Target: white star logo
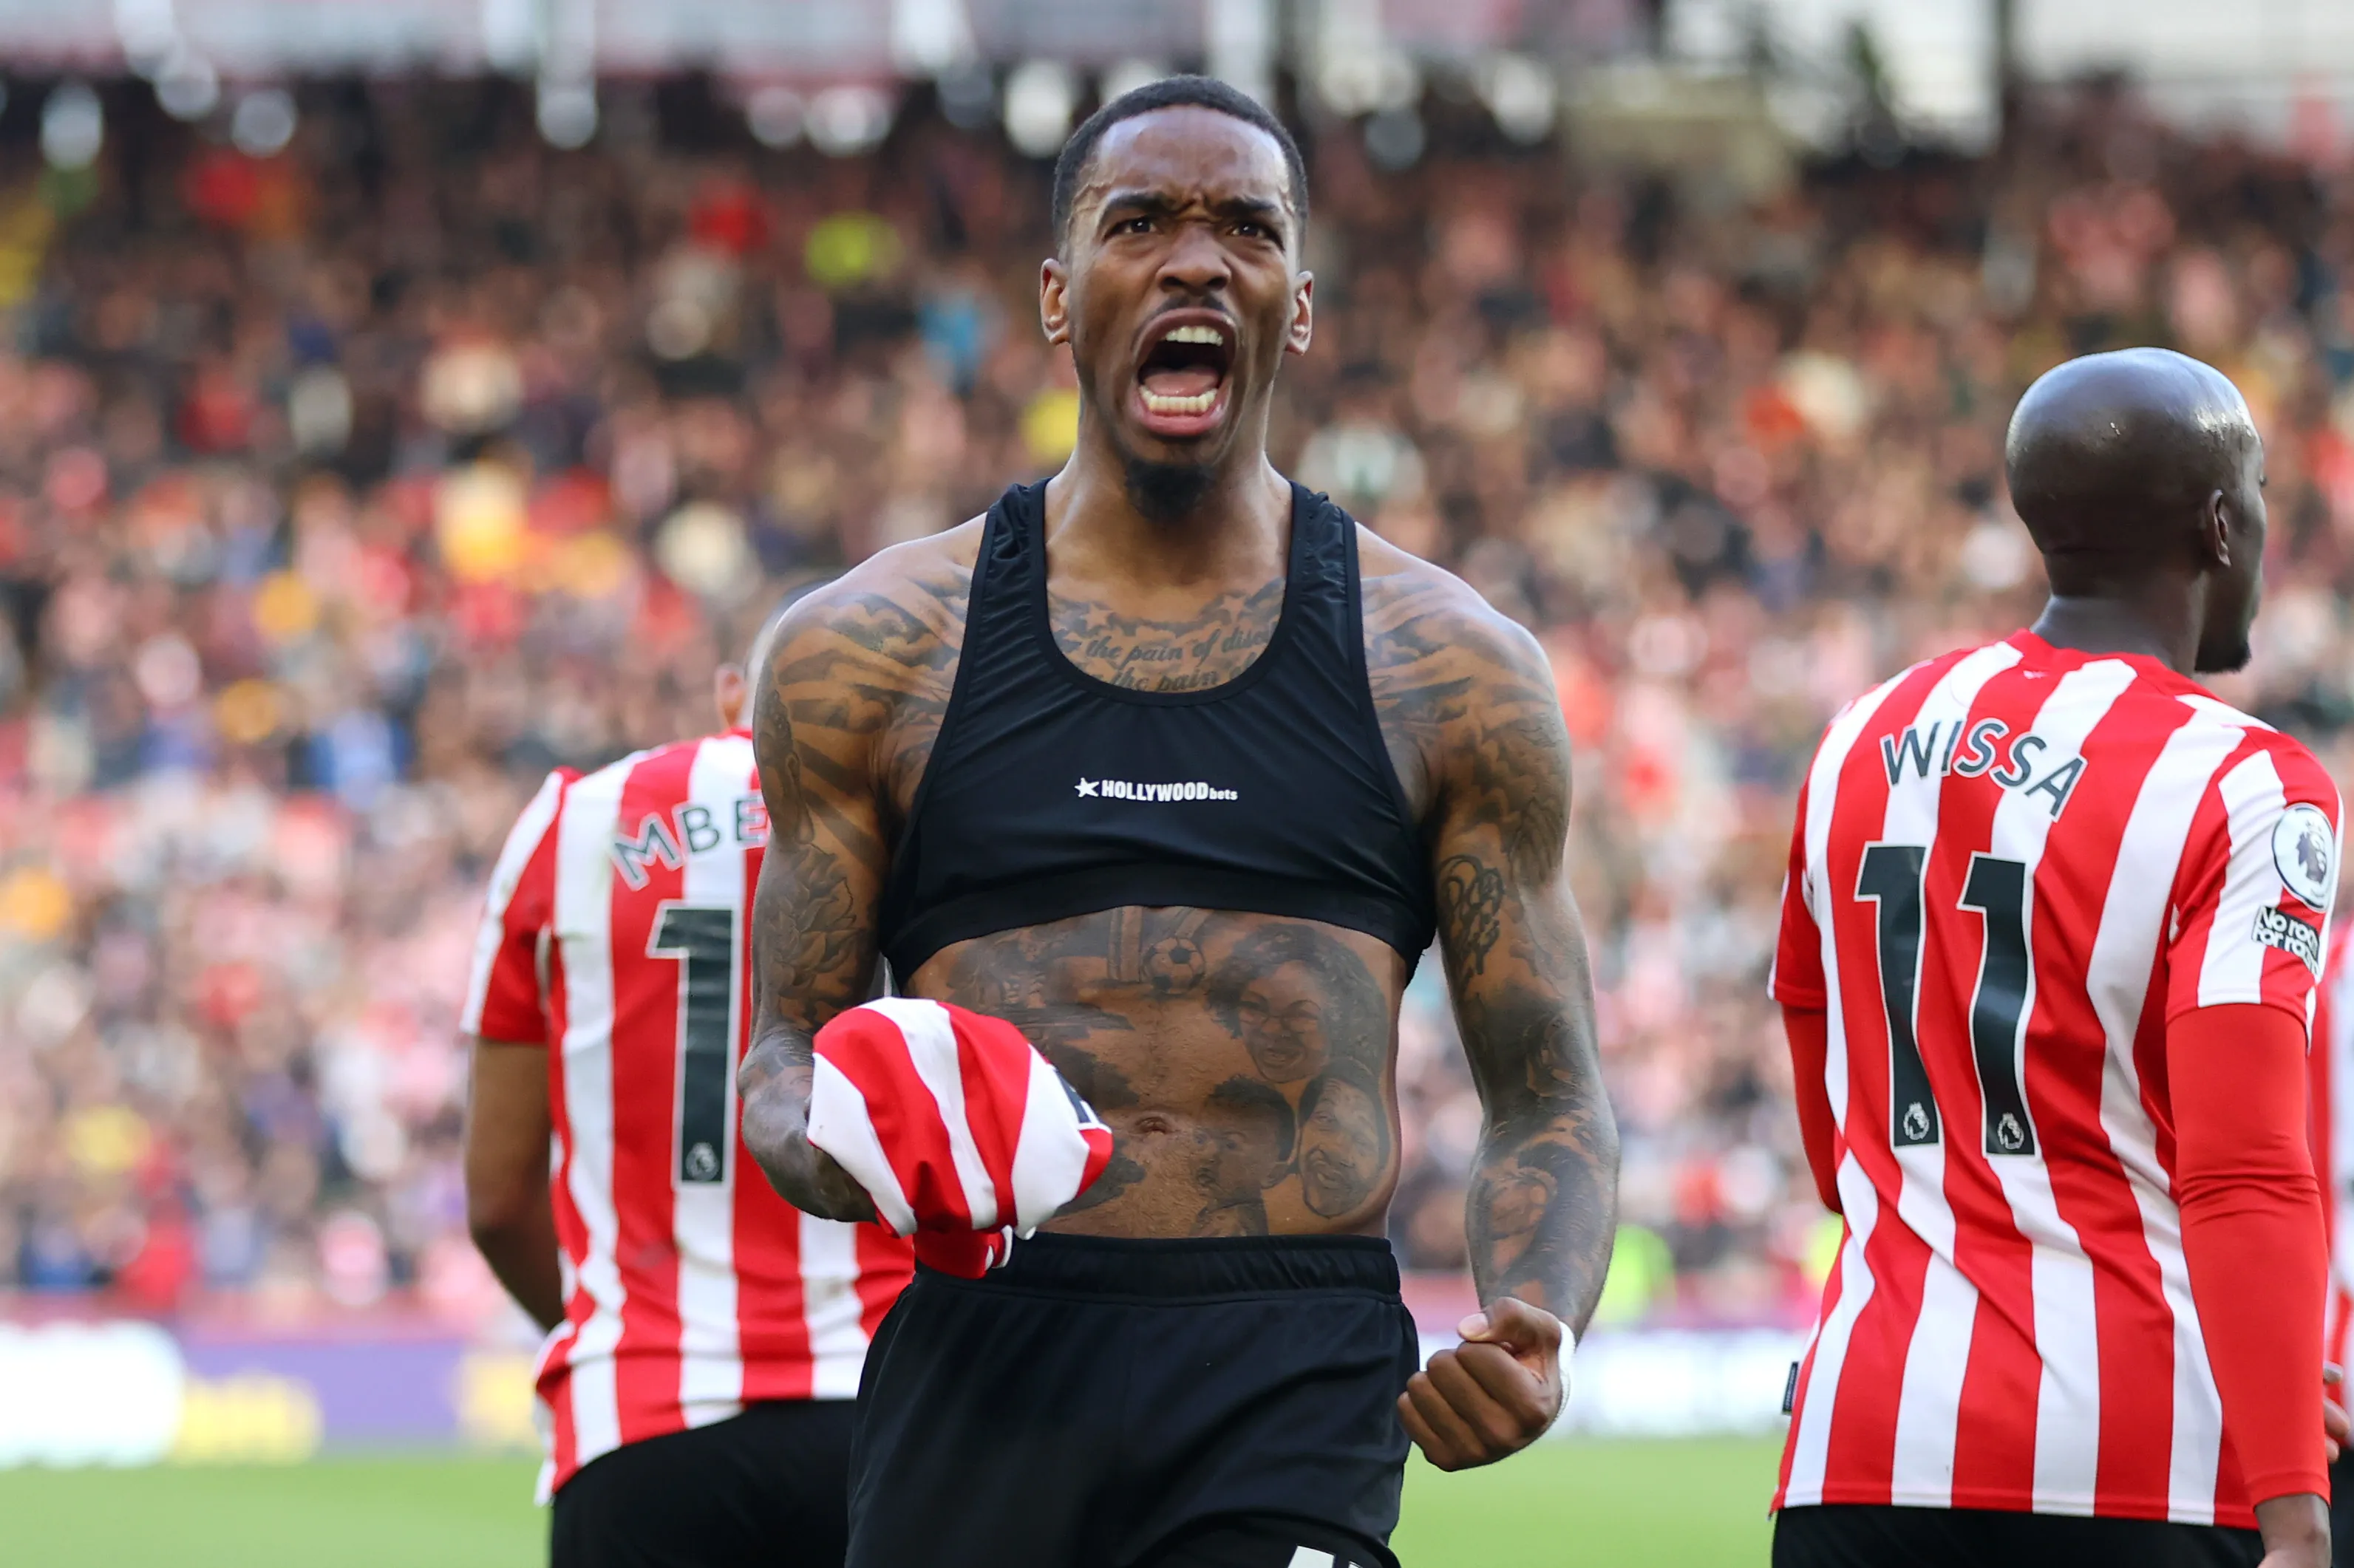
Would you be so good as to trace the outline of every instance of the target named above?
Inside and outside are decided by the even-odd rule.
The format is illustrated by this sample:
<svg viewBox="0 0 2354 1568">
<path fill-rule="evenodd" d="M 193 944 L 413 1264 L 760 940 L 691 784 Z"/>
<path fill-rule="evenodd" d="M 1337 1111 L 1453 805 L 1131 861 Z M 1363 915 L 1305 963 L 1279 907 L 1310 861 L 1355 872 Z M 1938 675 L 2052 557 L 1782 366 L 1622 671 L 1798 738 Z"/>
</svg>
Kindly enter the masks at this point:
<svg viewBox="0 0 2354 1568">
<path fill-rule="evenodd" d="M 1099 798 L 1097 782 L 1081 778 L 1076 783 L 1076 787 L 1077 794 L 1082 797 Z"/>
</svg>

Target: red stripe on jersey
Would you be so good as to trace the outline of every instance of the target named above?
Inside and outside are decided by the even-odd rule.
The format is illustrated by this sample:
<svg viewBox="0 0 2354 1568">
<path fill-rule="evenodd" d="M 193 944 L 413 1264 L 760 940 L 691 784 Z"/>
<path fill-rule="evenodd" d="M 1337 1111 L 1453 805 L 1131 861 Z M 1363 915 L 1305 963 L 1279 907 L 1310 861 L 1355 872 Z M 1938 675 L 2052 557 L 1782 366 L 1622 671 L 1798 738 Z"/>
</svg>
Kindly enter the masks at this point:
<svg viewBox="0 0 2354 1568">
<path fill-rule="evenodd" d="M 910 1245 L 880 1224 L 865 1224 L 855 1227 L 854 1246 L 860 1268 L 855 1286 L 862 1304 L 861 1323 L 864 1331 L 871 1340 L 912 1274 Z"/>
<path fill-rule="evenodd" d="M 2349 1315 L 2354 1315 L 2354 1296 L 2341 1284 L 2333 1283 L 2328 1311 L 2328 1325 L 2325 1338 L 2327 1361 L 2343 1370 L 2347 1364 Z M 2343 1406 L 2349 1397 L 2341 1383 L 2327 1396 Z"/>
<path fill-rule="evenodd" d="M 919 1223 L 944 1230 L 971 1230 L 974 1219 L 960 1174 L 947 1120 L 910 1062 L 911 1046 L 896 1019 L 874 1009 L 854 1009 L 837 1016 L 820 1033 L 819 1055 L 841 1072 L 863 1097 L 882 1152 Z"/>
<path fill-rule="evenodd" d="M 811 1348 L 801 1270 L 801 1213 L 784 1201 L 758 1169 L 743 1139 L 740 1116 L 735 1126 L 734 1260 L 742 1289 L 738 1313 L 745 1401 L 809 1398 L 812 1391 Z M 752 920 L 739 921 L 741 988 L 738 1003 L 743 1033 L 736 1047 L 738 1061 L 748 1048 L 751 1017 Z M 748 916 L 751 890 L 758 887 L 766 839 L 741 851 Z M 743 784 L 748 794 L 758 791 L 757 779 L 748 771 Z"/>
<path fill-rule="evenodd" d="M 2041 1359 L 2036 1347 L 2032 1245 L 2018 1228 L 2004 1191 L 1983 1150 L 1985 1104 L 1977 1076 L 1941 1071 L 1948 1064 L 1973 1061 L 1973 1002 L 1979 985 L 1978 952 L 1959 945 L 1925 940 L 1916 1033 L 1945 1122 L 1944 1192 L 1956 1221 L 1955 1264 L 1979 1295 L 1954 1427 L 1951 1502 L 1959 1507 L 2033 1489 L 2034 1451 L 2006 1440 L 2017 1422 L 2032 1417 L 2041 1395 Z M 1994 819 L 2006 793 L 1999 789 L 1953 789 L 1943 799 L 1924 883 L 1924 911 L 1962 910 L 1977 857 L 1993 852 Z M 2011 737 L 2028 733 L 2060 683 L 2052 674 L 2015 667 L 1992 676 L 1980 690 L 1961 733 L 1988 734 L 1981 721 L 2001 721 Z"/>
<path fill-rule="evenodd" d="M 746 1293 L 738 1313 L 745 1402 L 811 1398 L 812 1392 L 812 1356 L 799 1268 L 801 1213 L 778 1196 L 764 1177 L 737 1181 L 734 1194 L 737 1273 Z M 756 1171 L 739 1142 L 740 1169 Z M 890 1287 L 894 1298 L 904 1279 Z"/>
<path fill-rule="evenodd" d="M 2136 1046 L 2144 1108 L 2154 1126 L 2158 1159 L 2169 1176 L 2178 1167 L 2170 1107 L 2169 1076 L 2163 1024 L 2175 1009 L 2183 980 L 2168 969 L 2149 998 Z M 2212 935 L 2212 892 L 2221 874 L 2210 857 L 2186 853 L 2172 883 L 2168 903 L 2178 932 L 2175 945 L 2194 952 Z M 2185 842 L 2206 846 L 2228 841 L 2228 810 L 2211 787 L 2201 798 L 2192 817 Z M 2253 735 L 2243 740 L 2215 770 L 2219 778 L 2257 750 Z"/>
<path fill-rule="evenodd" d="M 615 1360 L 621 1439 L 625 1444 L 681 1428 L 677 1251 L 673 1210 L 681 962 L 651 953 L 661 907 L 683 897 L 683 855 L 656 855 L 642 863 L 643 885 L 618 873 L 610 878 L 614 1041 L 662 1040 L 668 1050 L 614 1050 L 612 1070 L 613 1181 L 618 1250 L 629 1284 Z M 620 838 L 670 842 L 672 808 L 690 798 L 690 780 L 698 744 L 653 751 L 631 769 L 621 792 L 616 830 Z"/>
<path fill-rule="evenodd" d="M 1015 1151 L 1023 1123 L 992 1116 L 970 1114 L 970 1108 L 992 1106 L 1023 1107 L 1027 1104 L 1034 1051 L 1013 1025 L 993 1017 L 977 1014 L 956 1020 L 960 1033 L 993 1033 L 1015 1049 L 960 1049 L 958 1062 L 968 1114 L 965 1120 L 982 1166 L 996 1190 L 999 1224 L 1016 1224 Z"/>
<path fill-rule="evenodd" d="M 1784 883 L 1781 925 L 1768 985 L 1769 995 L 1786 1006 L 1803 1011 L 1819 1011 L 1827 1007 L 1820 947 L 1820 933 L 1808 904 L 1803 885 L 1807 877 L 1804 825 L 1807 821 L 1812 785 L 1811 779 L 1801 782 L 1794 810 L 1800 830 L 1794 834 Z"/>
</svg>

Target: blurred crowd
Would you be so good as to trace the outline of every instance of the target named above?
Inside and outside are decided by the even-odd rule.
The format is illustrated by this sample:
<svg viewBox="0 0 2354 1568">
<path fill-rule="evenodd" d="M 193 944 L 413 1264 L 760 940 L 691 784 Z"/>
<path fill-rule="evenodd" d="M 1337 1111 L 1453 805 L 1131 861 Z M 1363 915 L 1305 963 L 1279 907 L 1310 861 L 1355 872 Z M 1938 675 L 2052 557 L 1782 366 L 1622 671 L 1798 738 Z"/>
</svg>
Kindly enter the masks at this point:
<svg viewBox="0 0 2354 1568">
<path fill-rule="evenodd" d="M 110 93 L 107 154 L 89 171 L 44 170 L 18 105 L 0 121 L 0 1288 L 111 1292 L 157 1308 L 213 1290 L 299 1307 L 414 1296 L 457 1311 L 489 1299 L 461 1222 L 458 1009 L 482 884 L 512 816 L 545 772 L 709 727 L 708 675 L 782 588 L 981 511 L 1003 483 L 1051 471 L 1073 440 L 1076 392 L 1034 325 L 1046 169 L 911 98 L 885 142 L 854 157 L 758 146 L 698 82 L 610 90 L 590 150 L 547 148 L 514 88 L 415 80 L 305 88 L 292 144 L 260 157 L 158 116 L 135 84 Z M 2184 142 L 2113 92 L 2047 105 L 1994 156 L 1819 164 L 1767 198 L 1581 167 L 1558 147 L 1512 148 L 1471 111 L 1435 105 L 1418 163 L 1383 168 L 1346 122 L 1311 136 L 1318 338 L 1278 398 L 1276 457 L 1394 541 L 1451 567 L 1543 641 L 1577 748 L 1572 863 L 1596 960 L 1603 1039 L 1625 1143 L 1622 1239 L 1607 1315 L 1729 1321 L 1802 1313 L 1823 1260 L 1824 1222 L 1798 1153 L 1778 1024 L 1762 992 L 1797 776 L 1832 709 L 1902 663 L 2031 619 L 2041 577 L 2002 492 L 2001 432 L 2018 390 L 2072 351 L 2160 342 L 2216 360 L 2246 389 L 2269 441 L 2274 573 L 2253 667 L 2221 689 L 2342 760 L 2354 689 L 2354 185 L 2223 142 Z M 1399 1078 L 1408 1161 L 1393 1234 L 1410 1266 L 1462 1266 L 1462 1183 L 1480 1117 L 1432 963 L 1407 998 Z"/>
</svg>

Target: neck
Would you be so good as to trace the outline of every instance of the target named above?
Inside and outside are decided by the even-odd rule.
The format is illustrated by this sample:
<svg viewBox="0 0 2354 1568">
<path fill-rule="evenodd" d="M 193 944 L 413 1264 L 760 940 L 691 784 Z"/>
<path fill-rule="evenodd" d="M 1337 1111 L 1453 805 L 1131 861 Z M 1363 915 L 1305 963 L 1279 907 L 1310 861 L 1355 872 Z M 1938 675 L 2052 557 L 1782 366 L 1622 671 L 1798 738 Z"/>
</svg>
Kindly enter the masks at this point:
<svg viewBox="0 0 2354 1568">
<path fill-rule="evenodd" d="M 1154 516 L 1140 512 L 1128 491 L 1126 468 L 1118 453 L 1084 437 L 1072 460 L 1048 484 L 1045 498 L 1048 548 L 1058 555 L 1057 576 L 1069 567 L 1088 579 L 1113 577 L 1172 585 L 1280 568 L 1290 510 L 1290 488 L 1256 442 L 1241 443 L 1234 460 L 1218 464 L 1198 500 L 1179 517 Z"/>
<path fill-rule="evenodd" d="M 2197 618 L 2188 594 L 2175 585 L 2152 582 L 2130 593 L 2077 596 L 2054 593 L 2031 630 L 2052 646 L 2089 653 L 2129 653 L 2156 659 L 2184 676 L 2195 676 L 2198 642 Z"/>
</svg>

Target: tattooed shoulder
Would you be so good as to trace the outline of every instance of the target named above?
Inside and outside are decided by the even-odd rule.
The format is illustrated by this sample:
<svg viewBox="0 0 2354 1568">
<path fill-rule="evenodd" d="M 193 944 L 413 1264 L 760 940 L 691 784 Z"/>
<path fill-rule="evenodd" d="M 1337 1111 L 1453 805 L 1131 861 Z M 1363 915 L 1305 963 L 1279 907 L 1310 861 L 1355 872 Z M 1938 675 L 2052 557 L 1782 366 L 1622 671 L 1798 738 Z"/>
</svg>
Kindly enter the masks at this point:
<svg viewBox="0 0 2354 1568">
<path fill-rule="evenodd" d="M 971 577 L 982 525 L 976 520 L 945 533 L 887 548 L 794 606 L 779 630 L 762 684 L 772 700 L 759 709 L 773 725 L 790 725 L 790 735 L 756 735 L 764 766 L 790 751 L 837 793 L 871 788 L 895 811 L 911 800 L 947 709 L 968 611 Z"/>
<path fill-rule="evenodd" d="M 1468 797 L 1479 813 L 1519 819 L 1510 834 L 1515 855 L 1556 855 L 1566 831 L 1567 743 L 1547 655 L 1528 630 L 1496 609 L 1462 580 L 1360 529 L 1361 577 L 1369 681 L 1386 743 L 1411 799 L 1427 821 L 1451 794 Z"/>
</svg>

